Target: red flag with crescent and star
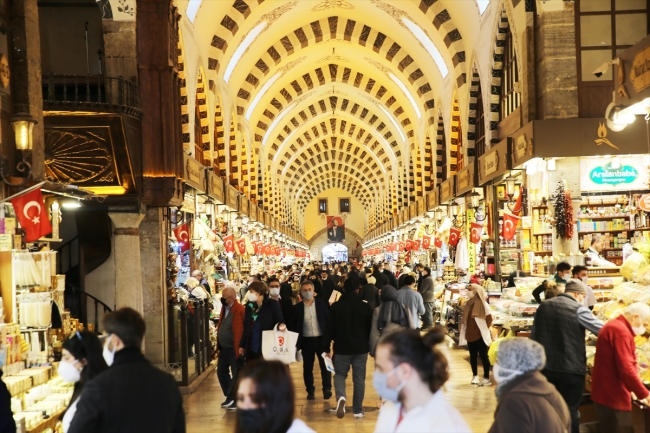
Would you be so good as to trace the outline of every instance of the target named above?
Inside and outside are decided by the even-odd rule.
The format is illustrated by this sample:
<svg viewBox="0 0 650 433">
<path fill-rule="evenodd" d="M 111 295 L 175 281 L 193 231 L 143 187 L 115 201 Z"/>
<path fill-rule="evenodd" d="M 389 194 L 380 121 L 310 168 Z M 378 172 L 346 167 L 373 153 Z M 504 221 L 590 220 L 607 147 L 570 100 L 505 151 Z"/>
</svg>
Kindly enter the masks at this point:
<svg viewBox="0 0 650 433">
<path fill-rule="evenodd" d="M 257 255 L 261 255 L 263 252 L 263 244 L 260 242 L 254 242 L 253 245 L 255 250 L 255 254 Z"/>
<path fill-rule="evenodd" d="M 268 244 L 264 244 L 263 247 L 263 254 L 267 256 L 270 256 L 272 253 L 272 245 Z"/>
<path fill-rule="evenodd" d="M 234 238 L 232 234 L 231 235 L 225 236 L 223 239 L 224 245 L 226 252 L 231 253 L 235 253 L 235 249 Z"/>
<path fill-rule="evenodd" d="M 406 244 L 404 241 L 399 241 L 398 244 L 398 248 L 399 252 L 401 252 L 405 250 Z"/>
<path fill-rule="evenodd" d="M 449 234 L 448 243 L 451 246 L 455 246 L 457 245 L 460 238 L 460 231 L 457 229 L 452 227 Z"/>
<path fill-rule="evenodd" d="M 422 241 L 421 239 L 418 239 L 414 240 L 414 249 L 416 250 L 420 250 L 422 245 Z"/>
<path fill-rule="evenodd" d="M 434 240 L 434 246 L 437 248 L 442 248 L 443 244 L 442 239 L 437 236 L 436 236 Z"/>
<path fill-rule="evenodd" d="M 188 222 L 177 227 L 173 230 L 178 244 L 179 244 L 181 252 L 188 251 L 190 248 L 189 225 Z"/>
<path fill-rule="evenodd" d="M 503 216 L 503 221 L 502 234 L 503 238 L 507 240 L 512 240 L 515 236 L 516 230 L 520 219 L 518 216 L 506 213 Z"/>
<path fill-rule="evenodd" d="M 405 245 L 405 249 L 410 251 L 410 250 L 414 249 L 414 241 L 410 239 L 407 239 Z"/>
<path fill-rule="evenodd" d="M 52 232 L 52 227 L 48 217 L 48 213 L 42 195 L 41 188 L 38 188 L 28 193 L 22 195 L 11 200 L 13 206 L 20 225 L 25 231 L 25 242 L 33 242 Z"/>
<path fill-rule="evenodd" d="M 428 250 L 430 248 L 431 242 L 431 237 L 426 235 L 424 235 L 422 241 L 422 247 L 424 250 Z"/>
<path fill-rule="evenodd" d="M 241 256 L 246 254 L 246 239 L 243 237 L 235 241 L 237 255 Z"/>
<path fill-rule="evenodd" d="M 477 244 L 480 242 L 483 229 L 483 225 L 473 222 L 471 223 L 470 234 L 470 242 Z"/>
</svg>

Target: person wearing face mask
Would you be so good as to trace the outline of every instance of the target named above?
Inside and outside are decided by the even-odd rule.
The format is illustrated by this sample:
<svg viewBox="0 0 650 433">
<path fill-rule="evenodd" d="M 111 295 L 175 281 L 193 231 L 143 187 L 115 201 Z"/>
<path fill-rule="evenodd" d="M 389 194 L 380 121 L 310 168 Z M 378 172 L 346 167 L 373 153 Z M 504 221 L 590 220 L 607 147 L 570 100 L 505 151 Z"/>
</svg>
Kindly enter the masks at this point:
<svg viewBox="0 0 650 433">
<path fill-rule="evenodd" d="M 449 377 L 447 359 L 436 347 L 445 340 L 445 333 L 442 327 L 436 326 L 423 335 L 417 330 L 406 330 L 390 334 L 380 340 L 376 352 L 373 385 L 380 397 L 385 400 L 380 411 L 374 433 L 463 433 L 471 431 L 459 411 L 448 403 L 441 389 Z"/>
<path fill-rule="evenodd" d="M 145 321 L 138 312 L 130 308 L 122 308 L 105 315 L 102 319 L 102 326 L 106 334 L 104 342 L 103 356 L 109 369 L 85 384 L 77 405 L 77 410 L 67 433 L 139 433 L 146 432 L 169 433 L 185 433 L 186 429 L 183 402 L 178 386 L 174 377 L 153 366 L 143 355 L 141 349 L 146 329 Z"/>
<path fill-rule="evenodd" d="M 540 343 L 544 347 L 547 359 L 546 366 L 542 372 L 546 377 L 557 389 L 564 399 L 569 408 L 572 420 L 572 433 L 579 433 L 579 408 L 585 384 L 586 367 L 585 330 L 590 330 L 593 334 L 598 335 L 604 323 L 596 318 L 589 309 L 582 305 L 587 290 L 583 281 L 572 279 L 566 283 L 565 291 L 556 297 L 543 302 L 537 310 L 533 324 L 530 338 Z"/>
<path fill-rule="evenodd" d="M 85 384 L 105 371 L 108 367 L 102 355 L 102 346 L 97 336 L 93 333 L 86 331 L 77 331 L 64 341 L 62 347 L 62 358 L 58 368 L 59 375 L 65 382 L 74 383 L 74 391 L 69 405 L 62 418 L 63 432 L 68 433 L 71 422 L 75 415 L 78 402 Z"/>
<path fill-rule="evenodd" d="M 323 395 L 326 400 L 332 397 L 332 385 L 331 374 L 327 369 L 321 353 L 323 335 L 327 322 L 329 305 L 325 301 L 314 298 L 314 286 L 308 279 L 301 284 L 301 294 L 302 302 L 295 305 L 292 312 L 293 322 L 291 327 L 293 331 L 299 334 L 297 345 L 297 349 L 302 351 L 303 363 L 303 378 L 307 393 L 307 400 L 315 400 L 315 390 L 313 372 L 315 359 L 317 356 L 321 374 Z"/>
<path fill-rule="evenodd" d="M 495 391 L 498 401 L 494 416 L 494 422 L 487 433 L 566 433 L 571 427 L 571 417 L 567 406 L 564 400 L 553 385 L 540 372 L 546 364 L 546 356 L 543 347 L 535 341 L 525 338 L 512 338 L 504 341 L 500 344 L 496 363 L 493 369 L 494 380 L 498 383 Z M 600 430 L 604 432 L 614 432 L 611 430 Z"/>
<path fill-rule="evenodd" d="M 247 364 L 242 370 L 239 376 L 236 390 L 237 400 L 237 418 L 235 428 L 235 433 L 316 433 L 301 420 L 295 417 L 295 392 L 291 375 L 288 366 L 278 361 L 269 361 L 258 359 Z"/>
<path fill-rule="evenodd" d="M 592 383 L 592 398 L 600 425 L 601 431 L 615 433 L 633 433 L 631 394 L 632 392 L 644 405 L 648 405 L 649 392 L 640 379 L 638 373 L 634 336 L 646 334 L 646 325 L 650 319 L 650 306 L 644 303 L 638 302 L 627 306 L 621 315 L 605 324 L 598 335 Z"/>
<path fill-rule="evenodd" d="M 578 265 L 573 267 L 572 272 L 572 278 L 581 280 L 585 285 L 587 289 L 587 293 L 583 302 L 583 305 L 593 311 L 594 306 L 597 301 L 593 289 L 589 286 L 588 282 L 589 278 L 588 279 L 587 267 Z"/>
<path fill-rule="evenodd" d="M 547 280 L 553 280 L 559 285 L 566 285 L 567 281 L 571 278 L 571 265 L 566 262 L 561 262 L 557 264 L 556 273 Z M 542 302 L 540 295 L 546 290 L 546 286 L 542 284 L 533 290 L 532 294 L 537 303 L 541 304 Z"/>
<path fill-rule="evenodd" d="M 239 347 L 239 356 L 244 356 L 249 360 L 262 357 L 262 341 L 263 331 L 273 330 L 277 323 L 279 331 L 287 330 L 279 303 L 269 298 L 269 290 L 266 283 L 260 281 L 250 284 L 247 296 L 247 301 L 244 322 L 244 329 L 242 338 Z"/>
<path fill-rule="evenodd" d="M 491 335 L 489 329 L 492 322 L 492 318 L 489 306 L 486 301 L 486 295 L 484 290 L 479 284 L 471 284 L 467 286 L 467 294 L 470 299 L 465 305 L 460 329 L 459 345 L 462 346 L 466 344 L 468 346 L 473 377 L 471 384 L 481 386 L 491 386 L 489 378 L 490 366 L 488 355 L 488 348 L 491 343 Z M 480 356 L 483 367 L 483 379 L 479 379 L 478 374 L 478 359 Z"/>
<path fill-rule="evenodd" d="M 273 277 L 268 280 L 269 294 L 269 298 L 279 303 L 281 310 L 285 323 L 291 324 L 292 320 L 292 312 L 293 304 L 291 300 L 291 292 L 287 293 L 286 291 L 282 294 L 282 286 L 279 280 Z"/>
<path fill-rule="evenodd" d="M 238 350 L 241 340 L 244 326 L 245 310 L 244 306 L 237 302 L 237 295 L 234 289 L 227 287 L 222 290 L 221 304 L 222 304 L 217 330 L 217 375 L 222 391 L 226 398 L 220 407 L 228 409 L 235 408 L 233 380 L 235 379 L 237 364 Z"/>
<path fill-rule="evenodd" d="M 329 274 L 326 270 L 322 270 L 320 275 L 321 279 L 321 289 L 319 293 L 320 300 L 328 301 L 336 287 L 332 279 L 330 278 Z"/>
</svg>

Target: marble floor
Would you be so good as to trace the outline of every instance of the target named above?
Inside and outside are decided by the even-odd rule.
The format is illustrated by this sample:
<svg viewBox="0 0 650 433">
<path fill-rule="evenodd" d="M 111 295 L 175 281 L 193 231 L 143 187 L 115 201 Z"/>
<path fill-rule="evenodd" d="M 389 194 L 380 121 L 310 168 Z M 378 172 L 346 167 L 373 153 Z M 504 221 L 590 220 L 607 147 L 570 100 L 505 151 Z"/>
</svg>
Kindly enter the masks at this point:
<svg viewBox="0 0 650 433">
<path fill-rule="evenodd" d="M 335 397 L 325 402 L 318 392 L 315 401 L 307 401 L 302 380 L 302 363 L 292 363 L 291 370 L 297 392 L 296 407 L 296 416 L 302 419 L 313 429 L 320 433 L 358 433 L 373 432 L 378 417 L 377 406 L 379 398 L 372 386 L 373 361 L 370 357 L 367 370 L 366 391 L 364 403 L 366 418 L 356 420 L 350 412 L 341 420 L 337 419 L 334 413 L 326 412 L 330 407 L 335 405 Z M 447 346 L 444 350 L 449 360 L 450 370 L 450 379 L 445 386 L 446 397 L 463 415 L 470 426 L 475 433 L 487 432 L 492 422 L 496 401 L 493 387 L 476 387 L 470 384 L 471 378 L 468 351 Z M 215 373 L 212 373 L 196 391 L 185 399 L 188 433 L 220 433 L 233 432 L 236 418 L 236 411 L 228 411 L 219 407 L 224 398 Z M 352 396 L 351 375 L 348 379 L 348 396 L 350 401 Z"/>
</svg>

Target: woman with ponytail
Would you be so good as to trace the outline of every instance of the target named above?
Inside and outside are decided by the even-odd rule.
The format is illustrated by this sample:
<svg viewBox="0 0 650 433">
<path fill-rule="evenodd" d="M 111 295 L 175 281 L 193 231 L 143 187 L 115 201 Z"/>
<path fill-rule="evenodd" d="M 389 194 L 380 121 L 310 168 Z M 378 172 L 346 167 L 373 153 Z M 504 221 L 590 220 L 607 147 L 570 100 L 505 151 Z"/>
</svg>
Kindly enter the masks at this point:
<svg viewBox="0 0 650 433">
<path fill-rule="evenodd" d="M 443 328 L 436 326 L 423 336 L 418 330 L 411 329 L 393 333 L 380 340 L 376 352 L 375 362 L 376 368 L 373 378 L 373 384 L 380 397 L 386 401 L 381 409 L 374 433 L 409 433 L 413 432 L 432 433 L 461 433 L 472 432 L 459 412 L 447 402 L 441 388 L 449 378 L 447 359 L 435 346 L 444 341 L 445 335 Z"/>
<path fill-rule="evenodd" d="M 105 361 L 102 354 L 103 350 L 102 345 L 95 334 L 87 331 L 77 331 L 70 336 L 62 345 L 62 358 L 58 368 L 58 372 L 62 379 L 67 382 L 75 382 L 74 389 L 70 404 L 65 413 L 62 419 L 63 431 L 67 432 L 71 422 L 76 412 L 76 407 L 84 385 L 109 368 Z"/>
</svg>

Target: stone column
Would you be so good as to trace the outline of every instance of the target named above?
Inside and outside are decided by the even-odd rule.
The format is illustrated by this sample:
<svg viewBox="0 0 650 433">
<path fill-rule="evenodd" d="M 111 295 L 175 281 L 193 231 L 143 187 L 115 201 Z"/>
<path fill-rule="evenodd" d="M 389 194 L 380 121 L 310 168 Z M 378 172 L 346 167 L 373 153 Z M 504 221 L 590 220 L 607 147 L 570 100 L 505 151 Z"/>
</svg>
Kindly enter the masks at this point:
<svg viewBox="0 0 650 433">
<path fill-rule="evenodd" d="M 549 197 L 555 193 L 558 181 L 564 180 L 566 186 L 570 191 L 572 196 L 574 221 L 580 206 L 581 200 L 580 177 L 580 158 L 565 158 L 557 160 L 556 165 L 556 170 L 548 172 L 549 190 Z M 553 253 L 556 255 L 563 253 L 567 255 L 572 254 L 576 254 L 580 251 L 577 230 L 577 226 L 574 222 L 574 236 L 571 240 L 557 239 L 555 233 L 555 228 L 553 231 Z"/>
<path fill-rule="evenodd" d="M 143 301 L 143 292 L 141 268 L 140 237 L 140 224 L 144 217 L 141 213 L 126 213 L 109 212 L 109 216 L 114 224 L 114 250 L 115 272 L 115 300 L 116 308 L 130 307 L 144 314 Z"/>
</svg>

